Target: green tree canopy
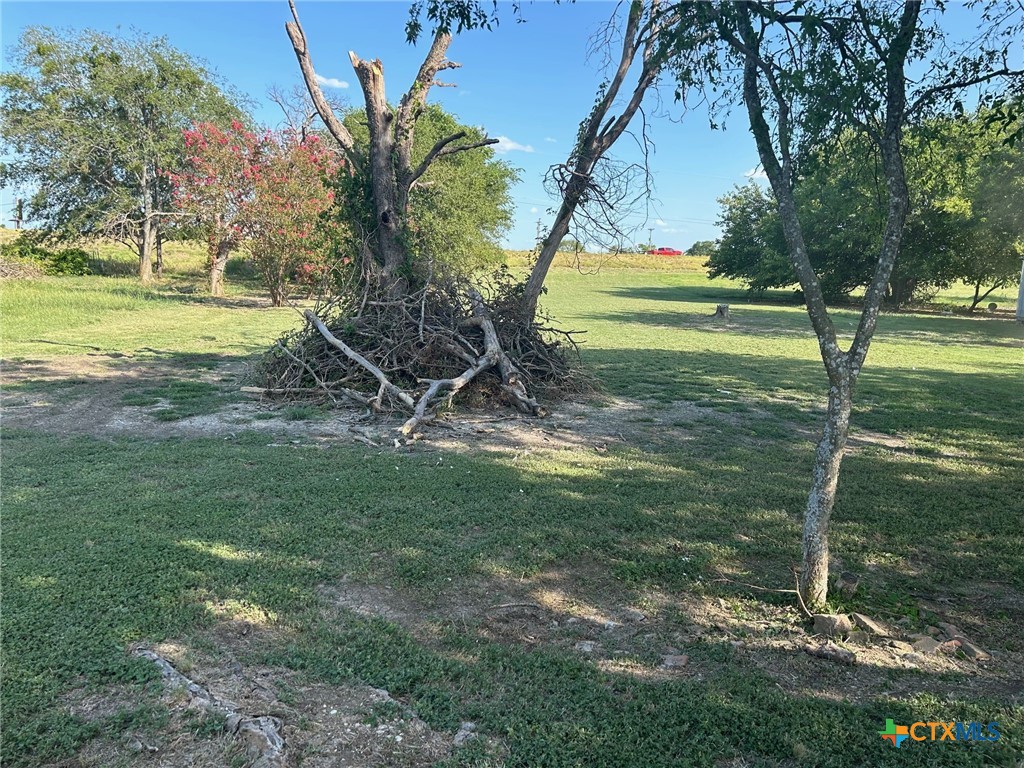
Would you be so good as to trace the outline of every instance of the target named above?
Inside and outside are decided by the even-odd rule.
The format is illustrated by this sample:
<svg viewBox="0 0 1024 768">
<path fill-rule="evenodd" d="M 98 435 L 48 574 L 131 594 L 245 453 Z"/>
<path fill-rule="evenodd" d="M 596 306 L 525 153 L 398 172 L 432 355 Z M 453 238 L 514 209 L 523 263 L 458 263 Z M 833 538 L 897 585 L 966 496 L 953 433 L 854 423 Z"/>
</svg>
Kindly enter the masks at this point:
<svg viewBox="0 0 1024 768">
<path fill-rule="evenodd" d="M 1024 226 L 1019 201 L 1024 193 L 1024 151 L 1006 142 L 1007 130 L 982 114 L 936 117 L 905 131 L 906 167 L 911 205 L 900 255 L 890 278 L 887 299 L 898 306 L 962 279 L 975 287 L 975 306 L 993 288 L 1009 284 L 1017 278 L 1024 241 Z M 847 132 L 836 140 L 828 152 L 818 152 L 804 160 L 794 193 L 802 208 L 810 260 L 828 297 L 844 296 L 868 283 L 874 270 L 872 253 L 878 249 L 885 221 L 885 183 L 878 158 L 870 143 Z M 709 260 L 710 275 L 743 278 L 754 292 L 794 283 L 778 213 L 769 191 L 751 183 L 720 198 L 723 235 L 718 249 Z"/>
<path fill-rule="evenodd" d="M 217 78 L 194 59 L 170 46 L 164 38 L 119 38 L 91 30 L 65 32 L 39 27 L 25 30 L 14 53 L 15 70 L 0 76 L 1 125 L 6 150 L 14 159 L 0 168 L 0 183 L 30 191 L 27 216 L 62 237 L 109 236 L 133 247 L 140 256 L 140 273 L 145 280 L 151 276 L 153 250 L 169 209 L 169 186 L 163 174 L 180 166 L 183 148 L 182 131 L 196 122 L 207 120 L 223 122 L 242 116 L 236 100 L 217 84 Z"/>
</svg>

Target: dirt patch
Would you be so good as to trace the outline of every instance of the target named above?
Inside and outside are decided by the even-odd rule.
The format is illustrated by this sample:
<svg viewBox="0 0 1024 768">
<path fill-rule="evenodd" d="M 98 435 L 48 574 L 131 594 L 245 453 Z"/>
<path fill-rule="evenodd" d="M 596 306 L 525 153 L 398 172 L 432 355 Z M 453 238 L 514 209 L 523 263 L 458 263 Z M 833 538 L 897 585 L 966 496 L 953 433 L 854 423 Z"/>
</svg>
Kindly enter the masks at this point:
<svg viewBox="0 0 1024 768">
<path fill-rule="evenodd" d="M 243 395 L 239 391 L 247 370 L 244 360 L 195 367 L 164 358 L 95 352 L 89 354 L 19 362 L 3 366 L 1 401 L 7 427 L 32 429 L 59 434 L 107 437 L 129 435 L 149 438 L 231 436 L 252 430 L 277 436 L 276 447 L 324 447 L 333 443 L 359 443 L 372 448 L 519 453 L 536 450 L 579 450 L 605 452 L 615 444 L 647 443 L 659 435 L 678 443 L 697 438 L 701 422 L 739 424 L 746 419 L 764 416 L 718 412 L 685 401 L 668 405 L 618 398 L 606 398 L 600 402 L 555 404 L 551 418 L 526 418 L 510 410 L 499 414 L 464 409 L 427 427 L 410 441 L 397 434 L 403 418 L 372 416 L 362 409 L 340 407 L 308 419 L 289 418 L 288 409 L 297 403 Z M 183 380 L 215 387 L 229 399 L 215 412 L 166 421 L 159 418 L 169 404 L 158 399 L 143 406 L 124 403 L 126 396 L 150 385 Z M 694 426 L 680 429 L 681 422 Z"/>
<path fill-rule="evenodd" d="M 1001 644 L 989 659 L 974 660 L 959 652 L 915 653 L 906 647 L 925 626 L 900 627 L 900 638 L 871 637 L 862 632 L 836 642 L 857 655 L 856 665 L 846 666 L 810 656 L 805 649 L 828 639 L 816 635 L 794 606 L 776 605 L 743 596 L 728 599 L 698 594 L 671 595 L 654 592 L 633 594 L 597 578 L 585 565 L 582 570 L 562 568 L 515 582 L 481 580 L 455 585 L 446 593 L 425 597 L 398 589 L 347 581 L 321 587 L 321 595 L 331 607 L 393 621 L 427 644 L 435 641 L 438 626 L 451 626 L 493 642 L 559 648 L 578 655 L 604 671 L 648 679 L 682 677 L 703 680 L 748 669 L 767 676 L 792 695 L 866 703 L 886 697 L 903 698 L 926 692 L 935 695 L 1017 701 L 1024 690 L 1024 648 Z M 932 622 L 959 620 L 965 632 L 982 624 L 956 610 L 952 602 L 939 614 L 927 614 Z M 688 662 L 677 667 L 666 662 L 667 658 L 687 654 Z M 971 639 L 981 644 L 995 639 L 981 632 Z"/>
<path fill-rule="evenodd" d="M 239 663 L 230 646 L 218 645 L 216 651 L 206 651 L 184 641 L 169 641 L 152 646 L 152 650 L 219 700 L 227 701 L 249 717 L 274 717 L 281 723 L 280 734 L 284 740 L 284 764 L 316 768 L 360 768 L 372 766 L 416 767 L 433 765 L 453 755 L 458 734 L 433 730 L 405 705 L 392 698 L 386 691 L 368 686 L 310 683 L 294 672 L 280 668 Z M 104 737 L 93 740 L 72 758 L 51 766 L 149 766 L 168 768 L 202 765 L 261 766 L 261 762 L 244 737 L 227 733 L 223 719 L 199 706 L 183 689 L 163 688 L 158 696 L 169 716 L 159 729 L 133 729 L 116 740 Z M 72 714 L 101 719 L 122 710 L 140 706 L 147 692 L 127 689 L 105 690 L 70 694 L 64 703 Z M 235 628 L 215 634 L 221 638 L 233 636 Z"/>
</svg>

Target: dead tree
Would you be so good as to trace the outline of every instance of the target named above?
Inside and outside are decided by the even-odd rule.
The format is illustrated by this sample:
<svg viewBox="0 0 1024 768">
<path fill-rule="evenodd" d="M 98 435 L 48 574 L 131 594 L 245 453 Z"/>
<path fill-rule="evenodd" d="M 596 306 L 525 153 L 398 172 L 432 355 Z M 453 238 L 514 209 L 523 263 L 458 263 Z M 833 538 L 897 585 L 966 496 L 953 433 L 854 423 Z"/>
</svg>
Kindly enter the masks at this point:
<svg viewBox="0 0 1024 768">
<path fill-rule="evenodd" d="M 305 312 L 306 327 L 283 338 L 265 358 L 260 375 L 262 392 L 315 393 L 336 402 L 342 400 L 362 404 L 375 411 L 405 413 L 402 432 L 409 435 L 435 418 L 437 409 L 471 385 L 489 402 L 505 402 L 525 414 L 540 416 L 545 412 L 528 390 L 538 388 L 563 391 L 575 375 L 563 351 L 576 351 L 571 336 L 523 322 L 519 313 L 519 286 L 504 272 L 478 285 L 455 273 L 415 264 L 406 237 L 413 229 L 410 195 L 434 164 L 455 154 L 497 144 L 497 139 L 471 137 L 464 130 L 439 138 L 423 155 L 414 157 L 414 134 L 429 92 L 441 72 L 460 66 L 445 57 L 452 37 L 443 27 L 437 32 L 411 86 L 393 108 L 386 99 L 383 63 L 362 59 L 351 51 L 349 56 L 363 94 L 369 141 L 359 145 L 321 90 L 294 2 L 290 0 L 292 19 L 286 25 L 312 104 L 346 159 L 346 169 L 366 184 L 372 216 L 345 223 L 366 229 L 360 232 L 357 276 L 314 310 Z"/>
<path fill-rule="evenodd" d="M 356 173 L 366 174 L 371 184 L 375 231 L 368 233 L 361 256 L 365 270 L 384 286 L 392 297 L 404 296 L 409 287 L 403 268 L 409 264 L 410 256 L 403 242 L 403 233 L 408 223 L 410 192 L 432 164 L 447 156 L 497 143 L 497 138 L 465 143 L 466 133 L 459 132 L 440 139 L 417 165 L 413 165 L 413 143 L 416 124 L 425 107 L 428 94 L 440 72 L 461 66 L 445 57 L 452 38 L 448 32 L 437 32 L 412 84 L 394 109 L 386 100 L 384 67 L 380 59 L 364 60 L 351 51 L 349 57 L 363 93 L 369 134 L 368 153 L 358 146 L 355 139 L 326 99 L 318 82 L 305 35 L 293 0 L 289 0 L 293 21 L 287 23 L 286 28 L 314 107 Z"/>
<path fill-rule="evenodd" d="M 658 31 L 667 20 L 659 15 L 657 1 L 634 0 L 630 6 L 622 40 L 621 52 L 614 74 L 601 93 L 591 113 L 581 125 L 578 140 L 566 162 L 552 168 L 550 175 L 561 198 L 561 204 L 526 283 L 522 301 L 522 313 L 525 320 L 532 322 L 536 315 L 538 302 L 548 273 L 560 244 L 566 236 L 575 216 L 590 206 L 608 212 L 613 205 L 608 190 L 595 179 L 595 170 L 608 151 L 625 130 L 640 107 L 646 93 L 655 81 L 666 56 L 666 52 L 658 47 Z M 640 67 L 629 99 L 618 116 L 608 117 L 639 55 Z"/>
</svg>

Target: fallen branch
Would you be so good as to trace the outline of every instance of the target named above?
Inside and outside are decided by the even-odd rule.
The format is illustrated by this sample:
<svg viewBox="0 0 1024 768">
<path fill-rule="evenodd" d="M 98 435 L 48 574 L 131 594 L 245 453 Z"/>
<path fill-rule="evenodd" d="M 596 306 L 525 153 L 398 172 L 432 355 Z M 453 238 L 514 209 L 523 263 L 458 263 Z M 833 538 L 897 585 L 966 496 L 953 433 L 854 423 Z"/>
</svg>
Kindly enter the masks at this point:
<svg viewBox="0 0 1024 768">
<path fill-rule="evenodd" d="M 351 360 L 371 373 L 380 382 L 381 388 L 410 408 L 416 408 L 412 397 L 392 383 L 379 368 L 343 342 L 335 337 L 317 316 L 311 310 L 307 310 L 303 313 L 307 319 L 331 345 L 338 349 Z"/>
<path fill-rule="evenodd" d="M 184 689 L 194 703 L 225 718 L 225 729 L 231 734 L 241 736 L 261 768 L 284 768 L 286 764 L 285 757 L 285 742 L 280 733 L 282 722 L 274 716 L 247 716 L 237 711 L 237 704 L 216 696 L 178 671 L 170 662 L 155 652 L 141 648 L 134 651 L 135 655 L 153 662 L 160 669 L 163 680 L 171 689 Z"/>
</svg>

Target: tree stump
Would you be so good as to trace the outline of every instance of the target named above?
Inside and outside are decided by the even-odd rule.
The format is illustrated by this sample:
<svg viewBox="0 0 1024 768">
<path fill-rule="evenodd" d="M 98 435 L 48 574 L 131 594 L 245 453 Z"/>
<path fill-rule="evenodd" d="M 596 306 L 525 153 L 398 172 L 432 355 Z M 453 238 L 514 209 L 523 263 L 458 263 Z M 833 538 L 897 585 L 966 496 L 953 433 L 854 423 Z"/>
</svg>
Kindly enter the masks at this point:
<svg viewBox="0 0 1024 768">
<path fill-rule="evenodd" d="M 712 317 L 715 318 L 719 318 L 727 320 L 730 318 L 729 308 L 729 304 L 717 304 L 715 312 Z"/>
</svg>

